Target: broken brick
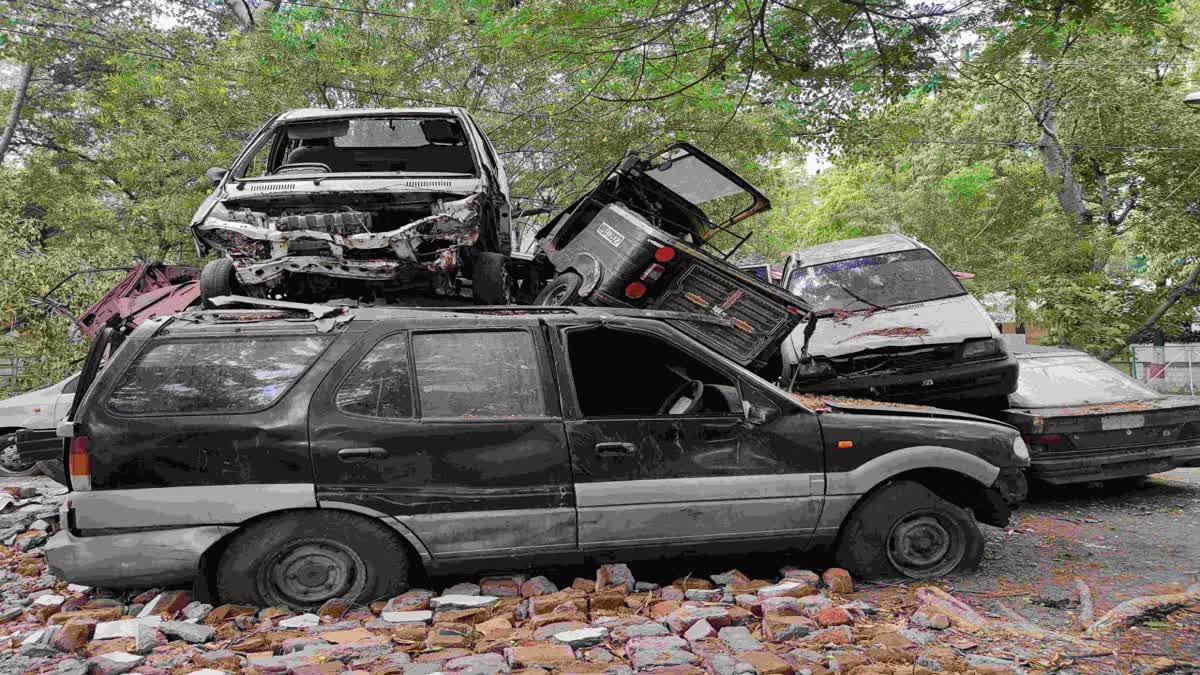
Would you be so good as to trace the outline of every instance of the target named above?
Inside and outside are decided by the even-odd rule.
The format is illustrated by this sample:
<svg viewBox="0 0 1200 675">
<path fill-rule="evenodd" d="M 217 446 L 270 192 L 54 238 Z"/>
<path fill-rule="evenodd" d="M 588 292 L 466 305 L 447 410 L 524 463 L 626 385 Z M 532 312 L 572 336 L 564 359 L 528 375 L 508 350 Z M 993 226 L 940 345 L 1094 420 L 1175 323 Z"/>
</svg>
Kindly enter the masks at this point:
<svg viewBox="0 0 1200 675">
<path fill-rule="evenodd" d="M 610 589 L 616 589 L 626 593 L 633 592 L 636 581 L 628 566 L 622 563 L 602 565 L 596 572 L 595 591 L 604 591 Z"/>
<path fill-rule="evenodd" d="M 853 618 L 845 610 L 838 607 L 824 609 L 817 613 L 815 619 L 817 623 L 824 627 L 839 626 L 849 625 L 853 624 Z"/>
<path fill-rule="evenodd" d="M 822 575 L 822 580 L 825 584 L 832 592 L 840 594 L 848 594 L 853 592 L 854 588 L 852 577 L 847 570 L 840 568 L 828 568 Z"/>
</svg>

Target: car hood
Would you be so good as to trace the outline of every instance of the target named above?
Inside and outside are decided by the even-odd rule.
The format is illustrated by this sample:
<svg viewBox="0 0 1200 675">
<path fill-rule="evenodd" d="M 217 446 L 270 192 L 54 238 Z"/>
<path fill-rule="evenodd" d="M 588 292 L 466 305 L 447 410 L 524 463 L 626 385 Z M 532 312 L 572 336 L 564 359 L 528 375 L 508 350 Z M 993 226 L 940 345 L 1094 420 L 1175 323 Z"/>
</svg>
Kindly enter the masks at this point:
<svg viewBox="0 0 1200 675">
<path fill-rule="evenodd" d="M 878 415 L 932 418 L 946 418 L 988 423 L 1002 427 L 1012 426 L 984 416 L 929 406 L 910 404 L 875 401 L 877 400 L 815 394 L 791 393 L 790 397 L 818 414 L 836 411 L 839 412 L 866 415 Z"/>
<path fill-rule="evenodd" d="M 977 301 L 968 294 L 954 297 L 894 307 L 884 310 L 866 311 L 820 319 L 809 345 L 809 350 L 812 355 L 831 357 L 884 348 L 913 347 L 936 344 L 959 343 L 969 339 L 995 337 L 992 324 Z M 791 339 L 798 344 L 803 343 L 803 327 L 793 332 Z"/>
</svg>

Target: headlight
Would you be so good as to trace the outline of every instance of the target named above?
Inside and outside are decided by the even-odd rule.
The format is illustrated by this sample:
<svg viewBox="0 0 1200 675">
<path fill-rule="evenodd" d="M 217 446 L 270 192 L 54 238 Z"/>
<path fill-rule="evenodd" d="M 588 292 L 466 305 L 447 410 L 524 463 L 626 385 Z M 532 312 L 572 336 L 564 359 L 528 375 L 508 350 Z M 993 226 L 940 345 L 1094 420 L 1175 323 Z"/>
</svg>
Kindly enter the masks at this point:
<svg viewBox="0 0 1200 675">
<path fill-rule="evenodd" d="M 1012 449 L 1013 453 L 1020 459 L 1028 461 L 1030 456 L 1028 447 L 1021 436 L 1017 436 L 1013 438 Z"/>
<path fill-rule="evenodd" d="M 963 358 L 967 359 L 980 357 L 998 353 L 1000 349 L 998 342 L 994 339 L 987 339 L 968 342 L 964 345 Z"/>
</svg>

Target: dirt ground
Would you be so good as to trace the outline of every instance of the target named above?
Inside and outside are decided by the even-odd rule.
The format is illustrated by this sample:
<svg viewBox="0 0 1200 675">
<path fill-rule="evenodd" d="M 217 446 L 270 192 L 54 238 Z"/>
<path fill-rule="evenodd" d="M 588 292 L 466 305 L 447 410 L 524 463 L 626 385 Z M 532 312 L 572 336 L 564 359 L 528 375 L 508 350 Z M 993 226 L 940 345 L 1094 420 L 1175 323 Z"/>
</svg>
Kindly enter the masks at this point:
<svg viewBox="0 0 1200 675">
<path fill-rule="evenodd" d="M 985 560 L 979 571 L 942 580 L 936 583 L 988 617 L 1000 617 L 999 602 L 1045 629 L 1067 631 L 1078 609 L 1074 584 L 1078 577 L 1091 587 L 1097 616 L 1132 597 L 1177 592 L 1200 581 L 1200 469 L 1181 469 L 1133 483 L 1077 486 L 1035 492 L 1006 529 L 983 526 L 988 541 Z M 1141 671 L 1140 661 L 1162 655 L 1175 661 L 1173 672 L 1200 672 L 1200 618 L 1200 612 L 1184 610 L 1130 629 L 1117 652 L 1084 653 L 1064 648 L 1063 660 L 1049 671 L 1072 673 Z M 701 578 L 735 568 L 752 577 L 774 578 L 785 565 L 822 569 L 829 560 L 788 554 L 696 556 L 630 564 L 638 580 L 668 584 L 681 577 Z M 915 608 L 914 589 L 929 582 L 885 581 L 860 583 L 854 597 L 883 608 L 896 607 L 910 614 Z M 595 566 L 575 568 L 552 568 L 536 570 L 564 588 L 575 578 L 593 576 Z M 1046 661 L 1046 651 L 1027 648 L 1008 653 L 1015 661 L 1031 664 Z M 18 485 L 47 489 L 57 486 L 46 478 L 0 479 L 0 487 Z M 426 580 L 431 588 L 442 588 L 470 578 L 442 577 Z"/>
</svg>

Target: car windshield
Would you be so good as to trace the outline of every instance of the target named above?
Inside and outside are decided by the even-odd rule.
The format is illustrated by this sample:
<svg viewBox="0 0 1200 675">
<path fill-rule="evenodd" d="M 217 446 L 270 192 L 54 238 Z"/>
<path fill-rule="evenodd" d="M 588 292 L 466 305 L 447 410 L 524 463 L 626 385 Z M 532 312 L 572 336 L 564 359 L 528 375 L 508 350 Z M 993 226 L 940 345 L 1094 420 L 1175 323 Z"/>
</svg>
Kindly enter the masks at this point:
<svg viewBox="0 0 1200 675">
<path fill-rule="evenodd" d="M 411 173 L 476 176 L 476 167 L 466 133 L 459 121 L 452 117 L 413 116 L 357 118 L 296 122 L 283 125 L 248 163 L 244 176 L 303 173 Z"/>
<path fill-rule="evenodd" d="M 856 258 L 800 268 L 794 271 L 789 280 L 788 290 L 808 301 L 815 310 L 832 309 L 851 311 L 879 307 L 883 308 L 962 295 L 967 293 L 955 276 L 926 248 Z"/>
<path fill-rule="evenodd" d="M 1025 408 L 1064 407 L 1159 399 L 1163 396 L 1097 359 L 1084 355 L 1062 355 L 1019 358 L 1018 390 L 1008 396 L 1011 406 Z"/>
</svg>

